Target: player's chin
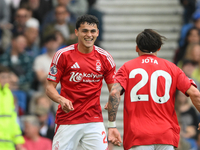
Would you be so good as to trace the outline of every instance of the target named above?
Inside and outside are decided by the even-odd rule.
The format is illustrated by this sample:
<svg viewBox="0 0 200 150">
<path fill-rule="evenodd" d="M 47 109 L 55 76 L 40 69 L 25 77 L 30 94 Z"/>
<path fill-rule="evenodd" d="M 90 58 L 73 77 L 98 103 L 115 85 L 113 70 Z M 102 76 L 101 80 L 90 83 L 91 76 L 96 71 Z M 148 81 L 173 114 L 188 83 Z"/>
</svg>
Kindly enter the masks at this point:
<svg viewBox="0 0 200 150">
<path fill-rule="evenodd" d="M 89 44 L 85 44 L 85 47 L 89 48 L 93 46 L 95 44 L 93 43 Z"/>
</svg>

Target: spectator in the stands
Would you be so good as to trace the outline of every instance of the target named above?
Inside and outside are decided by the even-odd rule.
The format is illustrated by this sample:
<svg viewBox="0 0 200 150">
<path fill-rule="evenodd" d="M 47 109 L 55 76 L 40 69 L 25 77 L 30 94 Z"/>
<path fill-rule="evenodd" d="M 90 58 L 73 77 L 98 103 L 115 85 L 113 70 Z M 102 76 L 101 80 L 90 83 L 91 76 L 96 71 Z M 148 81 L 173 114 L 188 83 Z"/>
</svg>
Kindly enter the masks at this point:
<svg viewBox="0 0 200 150">
<path fill-rule="evenodd" d="M 174 58 L 174 63 L 177 64 L 177 62 L 181 60 L 181 58 L 182 60 L 186 52 L 186 49 L 189 44 L 196 43 L 200 43 L 200 34 L 199 30 L 195 27 L 191 27 L 193 28 L 189 29 L 185 38 L 184 44 L 183 46 L 179 46 L 179 47 L 176 51 Z"/>
<path fill-rule="evenodd" d="M 26 22 L 29 18 L 29 14 L 27 9 L 25 8 L 20 8 L 16 10 L 16 12 L 14 20 L 14 25 L 12 31 L 13 34 L 23 34 L 25 30 L 26 24 Z"/>
<path fill-rule="evenodd" d="M 200 32 L 200 10 L 196 10 L 193 15 L 192 17 L 193 21 L 194 22 L 183 25 L 180 33 L 179 45 L 180 47 L 184 46 L 185 42 L 186 36 L 189 30 L 194 27 L 198 29 Z"/>
<path fill-rule="evenodd" d="M 45 16 L 43 20 L 42 29 L 43 31 L 44 27 L 45 27 L 50 23 L 55 22 L 56 18 L 55 12 L 55 8 L 54 8 L 48 12 Z M 75 16 L 71 13 L 69 13 L 70 15 L 67 19 L 66 17 L 67 22 L 69 22 L 74 25 L 75 25 L 76 20 Z M 67 6 L 70 0 L 57 0 L 57 5 L 62 5 L 66 7 L 67 9 Z"/>
<path fill-rule="evenodd" d="M 179 68 L 182 68 L 183 61 L 184 59 L 191 60 L 195 62 L 196 62 L 197 65 L 200 59 L 200 45 L 199 43 L 195 43 L 193 44 L 189 44 L 186 49 L 185 55 L 184 55 L 183 59 L 178 62 L 177 65 Z"/>
<path fill-rule="evenodd" d="M 22 147 L 23 142 L 24 144 L 24 139 L 21 134 L 22 134 L 18 123 L 17 122 L 17 114 L 15 110 L 16 108 L 14 104 L 14 98 L 12 93 L 10 89 L 9 90 L 10 76 L 10 70 L 6 67 L 0 65 L 0 109 L 0 115 L 1 119 L 0 124 L 0 149 L 3 150 L 24 150 Z"/>
<path fill-rule="evenodd" d="M 35 18 L 31 18 L 27 20 L 26 25 L 25 31 L 24 34 L 27 40 L 27 46 L 25 50 L 26 50 L 26 54 L 31 57 L 35 58 L 40 52 L 39 41 L 39 23 Z"/>
<path fill-rule="evenodd" d="M 192 15 L 194 12 L 196 8 L 196 0 L 180 0 L 180 2 L 182 5 L 184 9 L 183 18 L 183 23 L 185 24 L 190 23 L 191 19 L 192 19 Z"/>
<path fill-rule="evenodd" d="M 197 86 L 198 89 L 200 89 L 200 59 L 198 62 L 198 66 L 196 67 L 192 73 L 191 77 L 195 82 Z"/>
<path fill-rule="evenodd" d="M 25 91 L 29 90 L 31 84 L 33 79 L 33 74 L 32 67 L 33 59 L 26 54 L 25 52 L 25 48 L 27 45 L 27 41 L 24 35 L 14 35 L 12 39 L 11 49 L 7 51 L 2 55 L 0 57 L 0 63 L 3 65 L 8 67 L 11 71 L 15 73 L 17 77 L 16 81 L 17 83 L 15 84 L 19 86 L 19 89 L 21 89 Z"/>
<path fill-rule="evenodd" d="M 45 110 L 49 112 L 46 113 L 48 114 L 47 117 L 48 115 L 46 122 L 48 126 L 48 127 L 53 128 L 55 124 L 54 122 L 55 120 L 55 116 L 58 106 L 58 104 L 54 102 L 53 102 L 42 92 L 36 92 L 32 98 L 29 104 L 29 113 L 34 114 L 41 113 L 39 112 L 40 110 L 44 113 L 42 114 L 45 114 Z M 38 112 L 36 112 L 36 109 L 39 108 Z M 45 108 L 43 110 L 39 109 L 41 108 Z"/>
<path fill-rule="evenodd" d="M 55 11 L 56 18 L 55 22 L 52 23 L 45 27 L 42 36 L 43 34 L 43 38 L 45 38 L 49 35 L 53 33 L 56 30 L 60 31 L 65 39 L 66 43 L 66 45 L 70 45 L 75 43 L 77 42 L 77 38 L 74 32 L 75 30 L 75 26 L 69 22 L 67 21 L 70 15 L 65 6 L 61 5 L 57 5 L 59 6 L 56 6 Z"/>
<path fill-rule="evenodd" d="M 52 0 L 21 0 L 21 1 L 20 5 L 23 6 L 28 6 L 32 11 L 32 16 L 38 20 L 39 20 L 40 24 L 42 24 L 44 17 L 48 11 L 50 11 L 53 7 Z"/>
<path fill-rule="evenodd" d="M 50 139 L 43 137 L 40 136 L 39 132 L 40 128 L 40 124 L 38 118 L 36 116 L 32 115 L 27 115 L 29 116 L 24 116 L 22 119 L 24 126 L 24 134 L 25 144 L 22 146 L 28 150 L 51 150 L 52 148 L 52 143 Z"/>
<path fill-rule="evenodd" d="M 59 46 L 57 50 L 61 49 L 67 46 L 66 43 L 65 39 L 63 35 L 60 31 L 56 30 L 55 30 L 53 34 L 52 32 L 52 35 L 55 34 L 56 40 L 57 41 Z M 47 47 L 45 45 L 45 39 L 44 37 L 43 42 L 44 42 L 40 52 L 40 54 L 43 54 L 47 52 Z M 49 36 L 51 36 L 50 34 Z"/>
<path fill-rule="evenodd" d="M 198 63 L 192 60 L 187 59 L 189 60 L 186 59 L 182 61 L 182 69 L 181 67 L 182 70 L 186 75 L 187 76 L 190 78 L 191 78 L 193 72 L 198 64 Z"/>
<path fill-rule="evenodd" d="M 36 74 L 37 80 L 39 81 L 39 85 L 38 90 L 43 91 L 45 90 L 46 79 L 48 74 L 50 65 L 53 57 L 56 52 L 57 51 L 59 46 L 60 46 L 56 38 L 56 36 L 57 35 L 53 34 L 48 36 L 44 39 L 44 45 L 47 50 L 47 52 L 43 54 L 36 57 L 34 61 L 33 69 Z"/>
<path fill-rule="evenodd" d="M 40 123 L 40 131 L 39 131 L 41 136 L 48 138 L 52 140 L 53 140 L 54 132 L 54 126 L 52 126 L 52 127 L 48 125 L 49 113 L 50 110 L 49 109 L 44 107 L 45 106 L 37 106 L 35 110 L 35 115 L 37 116 Z"/>
<path fill-rule="evenodd" d="M 197 144 L 195 143 L 197 135 L 198 119 L 197 112 L 193 105 L 192 104 L 189 98 L 182 93 L 181 91 L 177 91 L 176 95 L 175 106 L 177 109 L 177 113 L 179 117 L 179 120 L 181 124 L 181 129 L 180 134 L 184 139 L 190 143 L 192 149 L 197 147 Z"/>
<path fill-rule="evenodd" d="M 10 23 L 10 10 L 8 6 L 5 1 L 6 0 L 0 0 L 0 38 L 1 40 L 2 30 L 5 29 L 11 29 L 12 25 Z"/>
<path fill-rule="evenodd" d="M 75 17 L 76 19 L 81 16 L 87 13 L 88 11 L 88 4 L 87 0 L 62 0 L 67 2 L 67 8 L 71 14 L 72 13 Z"/>
</svg>

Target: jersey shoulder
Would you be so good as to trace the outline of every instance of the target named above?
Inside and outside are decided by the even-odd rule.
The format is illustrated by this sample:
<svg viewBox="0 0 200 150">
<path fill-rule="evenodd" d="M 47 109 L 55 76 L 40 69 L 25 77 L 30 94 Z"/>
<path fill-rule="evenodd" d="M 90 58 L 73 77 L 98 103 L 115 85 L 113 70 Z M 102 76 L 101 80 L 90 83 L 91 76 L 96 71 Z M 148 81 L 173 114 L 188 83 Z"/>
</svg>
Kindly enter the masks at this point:
<svg viewBox="0 0 200 150">
<path fill-rule="evenodd" d="M 68 54 L 69 56 L 71 53 L 75 51 L 75 44 L 68 46 L 61 49 L 56 52 L 53 58 L 52 62 L 57 65 L 58 61 L 61 57 L 63 55 L 65 55 L 66 58 Z"/>
<path fill-rule="evenodd" d="M 161 62 L 162 60 L 162 64 L 163 63 L 167 66 L 173 69 L 177 69 L 178 67 L 173 63 L 168 60 L 162 58 L 158 58 Z"/>
</svg>

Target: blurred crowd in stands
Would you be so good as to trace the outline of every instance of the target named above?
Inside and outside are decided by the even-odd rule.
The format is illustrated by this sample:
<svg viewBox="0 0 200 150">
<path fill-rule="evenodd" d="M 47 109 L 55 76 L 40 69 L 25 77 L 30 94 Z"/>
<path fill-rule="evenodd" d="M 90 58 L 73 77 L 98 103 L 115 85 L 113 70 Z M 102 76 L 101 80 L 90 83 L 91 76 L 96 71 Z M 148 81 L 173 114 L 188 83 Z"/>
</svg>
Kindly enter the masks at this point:
<svg viewBox="0 0 200 150">
<path fill-rule="evenodd" d="M 179 68 L 181 68 L 186 75 L 194 80 L 196 84 L 198 89 L 200 90 L 200 0 L 180 0 L 180 3 L 183 7 L 183 21 L 182 27 L 180 31 L 180 37 L 177 43 L 178 47 L 175 51 L 173 61 Z M 200 133 L 197 129 L 198 124 L 200 121 L 200 115 L 194 107 L 189 98 L 179 91 L 177 91 L 175 105 L 178 118 L 181 129 L 180 135 L 181 137 L 178 150 L 200 150 Z"/>
<path fill-rule="evenodd" d="M 102 40 L 103 28 L 102 15 L 104 14 L 95 6 L 96 0 L 0 0 L 0 67 L 2 70 L 9 70 L 9 79 L 7 81 L 14 97 L 15 107 L 18 122 L 23 134 L 25 142 L 22 147 L 18 148 L 16 145 L 16 149 L 23 150 L 51 150 L 51 143 L 54 133 L 54 123 L 56 110 L 58 104 L 52 102 L 45 94 L 45 84 L 51 61 L 56 51 L 71 44 L 77 43 L 77 38 L 74 32 L 76 19 L 83 14 L 90 14 L 96 16 L 99 20 L 99 36 L 95 44 L 99 46 Z M 0 118 L 5 116 L 4 112 L 0 112 Z M 60 91 L 61 85 L 57 85 L 57 90 Z M 0 81 L 0 87 L 3 87 L 2 83 Z M 4 138 L 1 134 L 0 139 Z M 1 105 L 0 110 L 2 109 L 3 105 Z M 0 94 L 0 96 L 0 102 L 2 99 Z"/>
</svg>

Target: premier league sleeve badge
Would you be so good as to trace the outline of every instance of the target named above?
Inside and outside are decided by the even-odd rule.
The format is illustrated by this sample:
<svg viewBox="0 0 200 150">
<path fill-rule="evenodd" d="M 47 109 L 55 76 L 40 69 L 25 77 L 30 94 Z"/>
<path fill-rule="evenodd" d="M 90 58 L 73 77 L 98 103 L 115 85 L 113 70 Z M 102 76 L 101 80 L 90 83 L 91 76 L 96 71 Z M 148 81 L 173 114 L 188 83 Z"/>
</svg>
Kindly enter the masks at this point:
<svg viewBox="0 0 200 150">
<path fill-rule="evenodd" d="M 55 75 L 57 74 L 57 69 L 55 65 L 53 65 L 50 69 L 50 74 Z"/>
</svg>

